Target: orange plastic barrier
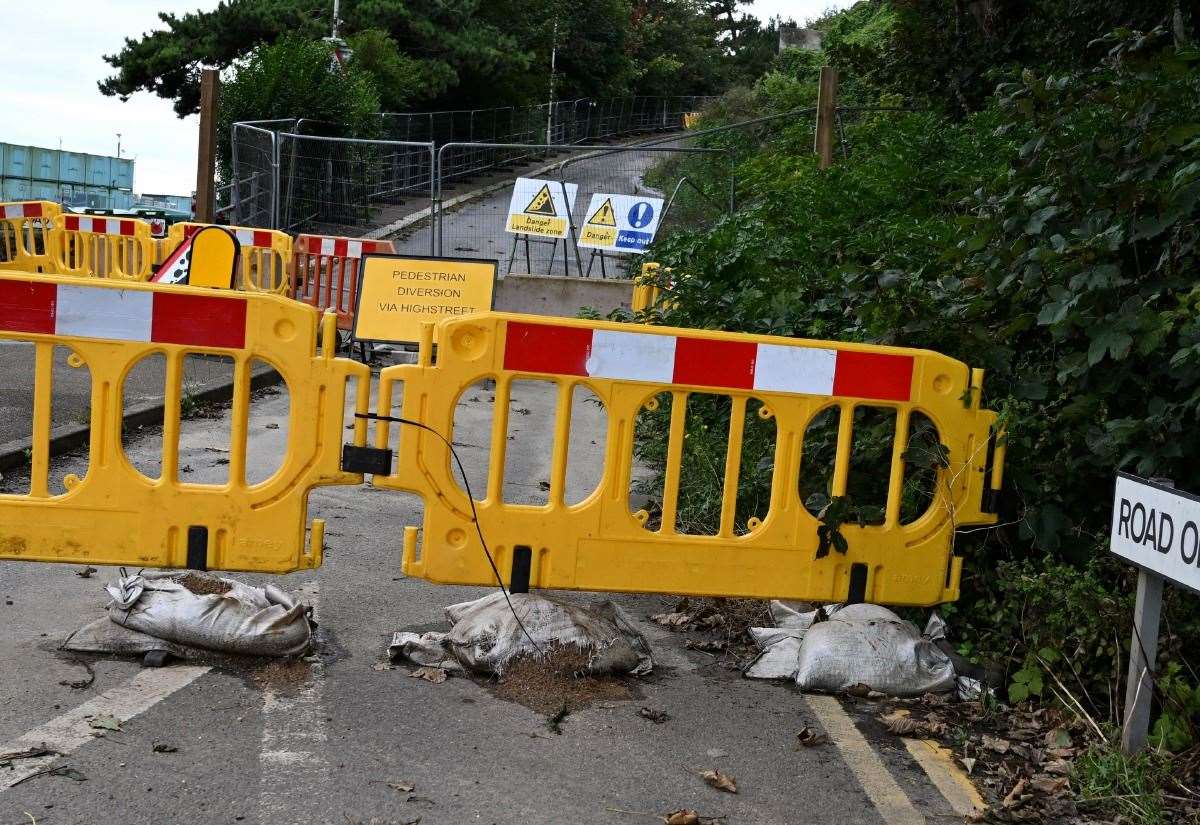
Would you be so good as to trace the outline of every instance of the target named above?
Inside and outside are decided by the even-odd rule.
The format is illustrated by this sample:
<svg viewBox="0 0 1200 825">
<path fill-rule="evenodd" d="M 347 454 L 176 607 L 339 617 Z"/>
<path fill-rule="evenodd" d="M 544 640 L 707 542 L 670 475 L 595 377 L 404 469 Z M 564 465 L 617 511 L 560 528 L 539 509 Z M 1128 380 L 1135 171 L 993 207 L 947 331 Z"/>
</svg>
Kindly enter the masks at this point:
<svg viewBox="0 0 1200 825">
<path fill-rule="evenodd" d="M 386 240 L 368 240 L 334 236 L 298 235 L 294 245 L 294 265 L 291 297 L 320 309 L 333 309 L 337 316 L 337 324 L 340 329 L 351 330 L 358 285 L 358 263 L 363 255 L 378 253 L 395 254 L 393 242 Z"/>
</svg>

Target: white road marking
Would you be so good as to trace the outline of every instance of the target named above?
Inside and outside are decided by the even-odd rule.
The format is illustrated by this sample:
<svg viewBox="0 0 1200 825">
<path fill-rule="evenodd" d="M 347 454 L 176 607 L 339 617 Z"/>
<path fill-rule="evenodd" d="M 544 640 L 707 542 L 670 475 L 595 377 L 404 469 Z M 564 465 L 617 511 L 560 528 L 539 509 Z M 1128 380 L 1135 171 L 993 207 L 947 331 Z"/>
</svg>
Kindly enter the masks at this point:
<svg viewBox="0 0 1200 825">
<path fill-rule="evenodd" d="M 331 778 L 324 750 L 328 738 L 326 716 L 323 704 L 324 670 L 320 659 L 311 664 L 308 679 L 293 696 L 285 696 L 269 686 L 264 692 L 262 743 L 260 753 L 260 774 L 259 821 L 285 825 L 312 821 L 310 801 L 320 796 L 319 786 Z M 314 581 L 298 588 L 300 598 L 316 611 L 319 604 L 318 583 Z"/>
<path fill-rule="evenodd" d="M 804 700 L 817 716 L 822 726 L 883 820 L 890 825 L 925 825 L 926 818 L 915 809 L 908 797 L 896 782 L 880 758 L 863 736 L 836 698 L 831 696 L 805 695 Z"/>
<path fill-rule="evenodd" d="M 96 732 L 89 724 L 90 719 L 102 714 L 110 714 L 122 723 L 143 713 L 161 701 L 190 684 L 211 669 L 205 666 L 174 666 L 143 669 L 129 681 L 107 691 L 12 741 L 0 745 L 0 753 L 25 750 L 34 747 L 45 747 L 66 755 L 93 740 Z M 53 755 L 16 761 L 13 769 L 0 772 L 0 792 L 54 763 L 60 756 Z"/>
</svg>

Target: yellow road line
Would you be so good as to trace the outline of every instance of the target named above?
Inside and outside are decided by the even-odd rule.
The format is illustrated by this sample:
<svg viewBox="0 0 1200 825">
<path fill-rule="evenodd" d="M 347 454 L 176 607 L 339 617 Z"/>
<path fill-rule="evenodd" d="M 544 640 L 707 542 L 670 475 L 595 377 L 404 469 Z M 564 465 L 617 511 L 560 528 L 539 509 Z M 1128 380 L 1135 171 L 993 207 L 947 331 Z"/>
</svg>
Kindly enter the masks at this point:
<svg viewBox="0 0 1200 825">
<path fill-rule="evenodd" d="M 926 818 L 917 811 L 885 766 L 879 756 L 862 735 L 836 698 L 829 696 L 805 695 L 804 700 L 818 718 L 822 726 L 882 818 L 889 825 L 925 825 Z"/>
<path fill-rule="evenodd" d="M 969 778 L 953 760 L 953 752 L 934 741 L 903 738 L 906 749 L 923 769 L 937 789 L 957 813 L 963 816 L 967 816 L 977 809 L 982 810 L 987 807 L 985 802 Z"/>
</svg>

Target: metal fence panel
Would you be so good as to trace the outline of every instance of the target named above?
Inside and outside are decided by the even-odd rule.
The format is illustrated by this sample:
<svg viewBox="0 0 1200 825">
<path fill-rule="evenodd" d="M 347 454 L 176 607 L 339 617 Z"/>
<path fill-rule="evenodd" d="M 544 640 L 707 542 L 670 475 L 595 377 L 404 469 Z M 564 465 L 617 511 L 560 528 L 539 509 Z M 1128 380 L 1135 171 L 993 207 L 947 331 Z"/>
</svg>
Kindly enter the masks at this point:
<svg viewBox="0 0 1200 825">
<path fill-rule="evenodd" d="M 393 223 L 406 216 L 430 209 L 433 197 L 433 143 L 385 140 L 363 140 L 280 134 L 280 174 L 281 208 L 278 222 L 284 231 L 357 236 L 366 230 Z M 427 242 L 421 252 L 426 253 L 432 248 Z"/>
<path fill-rule="evenodd" d="M 292 128 L 296 122 L 290 119 L 233 123 L 231 130 L 231 179 L 227 184 L 227 191 L 219 210 L 233 224 L 269 228 L 277 227 L 278 205 L 278 136 L 281 131 Z"/>
</svg>

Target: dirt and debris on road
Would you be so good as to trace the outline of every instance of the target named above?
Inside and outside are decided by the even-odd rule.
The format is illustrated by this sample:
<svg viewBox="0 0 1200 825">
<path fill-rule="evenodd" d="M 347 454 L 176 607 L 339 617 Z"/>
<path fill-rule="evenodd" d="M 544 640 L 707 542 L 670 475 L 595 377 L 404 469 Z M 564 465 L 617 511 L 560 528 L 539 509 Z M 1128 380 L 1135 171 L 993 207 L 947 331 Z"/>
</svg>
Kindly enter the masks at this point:
<svg viewBox="0 0 1200 825">
<path fill-rule="evenodd" d="M 748 631 L 750 627 L 762 626 L 770 622 L 769 602 L 757 599 L 695 598 L 686 597 L 674 601 L 670 610 L 648 616 L 650 621 L 670 630 L 680 632 L 686 631 L 698 634 L 702 638 L 688 639 L 686 648 L 714 656 L 720 664 L 731 669 L 739 669 L 758 654 L 758 649 Z"/>
<path fill-rule="evenodd" d="M 633 685 L 627 677 L 588 675 L 589 652 L 573 646 L 556 646 L 548 650 L 545 656 L 523 655 L 515 658 L 506 664 L 503 672 L 491 688 L 497 697 L 523 705 L 540 713 L 553 714 L 565 707 L 568 713 L 583 709 L 598 701 L 629 700 L 635 697 Z"/>
</svg>

